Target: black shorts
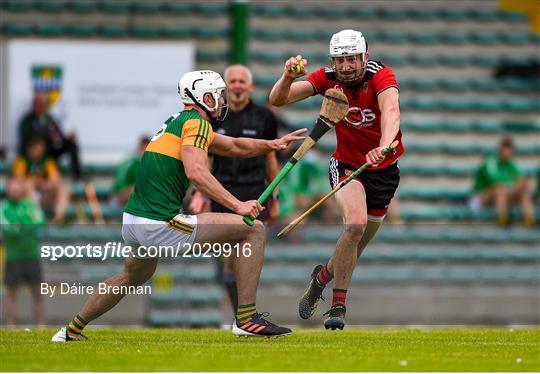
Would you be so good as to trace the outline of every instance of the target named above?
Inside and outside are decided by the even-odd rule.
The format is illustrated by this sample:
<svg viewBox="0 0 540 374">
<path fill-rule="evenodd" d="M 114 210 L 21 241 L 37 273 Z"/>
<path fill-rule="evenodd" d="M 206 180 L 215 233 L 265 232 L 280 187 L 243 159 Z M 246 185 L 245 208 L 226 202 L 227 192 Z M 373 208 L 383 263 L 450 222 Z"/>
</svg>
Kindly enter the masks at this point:
<svg viewBox="0 0 540 374">
<path fill-rule="evenodd" d="M 6 263 L 5 284 L 8 286 L 13 286 L 23 284 L 38 284 L 42 282 L 41 266 L 39 260 L 20 260 L 12 261 L 8 260 Z"/>
<path fill-rule="evenodd" d="M 224 184 L 225 189 L 227 190 L 234 196 L 241 201 L 257 200 L 266 188 L 266 184 L 262 183 L 255 184 Z M 211 205 L 211 211 L 218 213 L 234 213 L 227 208 L 212 200 Z M 268 218 L 268 213 L 266 208 L 261 213 L 257 218 L 259 220 L 265 222 Z M 262 205 L 265 207 L 268 205 L 266 203 Z"/>
<path fill-rule="evenodd" d="M 361 183 L 365 191 L 368 217 L 372 221 L 382 221 L 386 213 L 388 206 L 393 198 L 400 181 L 400 173 L 396 162 L 383 169 L 375 171 L 365 171 L 355 178 Z M 356 170 L 355 168 L 340 162 L 332 157 L 330 161 L 329 174 L 331 188 L 333 188 L 342 181 L 346 179 L 350 174 Z"/>
</svg>

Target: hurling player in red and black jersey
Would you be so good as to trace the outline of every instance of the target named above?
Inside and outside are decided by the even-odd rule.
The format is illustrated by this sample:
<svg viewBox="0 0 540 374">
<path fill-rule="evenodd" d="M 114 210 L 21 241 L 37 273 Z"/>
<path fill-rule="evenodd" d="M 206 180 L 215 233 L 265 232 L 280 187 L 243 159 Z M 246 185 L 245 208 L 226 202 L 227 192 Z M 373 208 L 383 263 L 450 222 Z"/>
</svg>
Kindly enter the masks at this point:
<svg viewBox="0 0 540 374">
<path fill-rule="evenodd" d="M 362 33 L 352 30 L 344 30 L 332 36 L 330 43 L 330 53 L 331 67 L 323 67 L 313 72 L 303 81 L 294 81 L 305 74 L 307 61 L 299 55 L 286 61 L 282 76 L 275 84 L 270 94 L 270 104 L 282 106 L 316 95 L 324 95 L 327 89 L 339 88 L 346 94 L 349 102 L 349 110 L 345 119 L 336 125 L 337 146 L 330 162 L 329 174 L 332 188 L 366 162 L 373 166 L 339 191 L 335 196 L 344 221 L 345 227 L 336 245 L 333 255 L 326 265 L 317 265 L 313 270 L 309 287 L 300 300 L 299 313 L 305 320 L 313 315 L 326 284 L 333 280 L 333 299 L 332 306 L 324 323 L 327 329 L 343 329 L 347 290 L 358 258 L 377 231 L 386 213 L 387 208 L 399 184 L 399 172 L 397 160 L 404 150 L 401 142 L 398 82 L 392 70 L 381 62 L 368 60 L 367 45 Z M 381 151 L 395 140 L 400 140 L 399 146 L 386 156 Z M 303 67 L 299 73 L 292 72 L 290 68 L 302 59 Z"/>
</svg>

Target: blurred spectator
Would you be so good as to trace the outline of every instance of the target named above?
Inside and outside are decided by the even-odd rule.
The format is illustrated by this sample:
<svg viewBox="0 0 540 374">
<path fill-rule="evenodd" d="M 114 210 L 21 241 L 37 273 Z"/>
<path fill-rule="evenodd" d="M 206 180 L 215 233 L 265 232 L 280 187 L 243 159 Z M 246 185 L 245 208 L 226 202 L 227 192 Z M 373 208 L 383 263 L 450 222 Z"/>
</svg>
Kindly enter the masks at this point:
<svg viewBox="0 0 540 374">
<path fill-rule="evenodd" d="M 123 207 L 126 203 L 134 187 L 141 158 L 146 148 L 150 141 L 150 137 L 144 136 L 140 138 L 137 149 L 137 153 L 133 155 L 121 163 L 118 167 L 113 187 L 113 205 Z"/>
<path fill-rule="evenodd" d="M 34 93 L 32 110 L 23 117 L 19 126 L 20 142 L 19 152 L 22 156 L 27 148 L 29 139 L 36 136 L 40 136 L 45 140 L 47 154 L 52 156 L 56 162 L 59 157 L 65 153 L 69 154 L 71 165 L 72 175 L 76 180 L 80 179 L 81 175 L 78 146 L 75 138 L 75 134 L 65 135 L 58 124 L 48 112 L 47 96 L 41 92 Z"/>
<path fill-rule="evenodd" d="M 39 244 L 37 236 L 39 227 L 44 223 L 44 217 L 32 191 L 28 189 L 23 180 L 16 178 L 11 178 L 7 184 L 7 198 L 2 202 L 0 210 L 2 232 L 7 255 L 5 275 L 6 294 L 5 301 L 5 320 L 7 325 L 11 327 L 15 325 L 15 314 L 17 293 L 20 286 L 26 284 L 30 287 L 33 303 L 34 316 L 37 326 L 45 326 L 43 301 L 40 290 L 40 284 L 42 280 L 40 262 Z"/>
<path fill-rule="evenodd" d="M 497 156 L 488 156 L 476 173 L 473 189 L 475 195 L 471 202 L 472 209 L 477 209 L 483 206 L 495 205 L 498 221 L 501 224 L 507 224 L 509 220 L 509 209 L 512 203 L 519 203 L 521 207 L 525 224 L 529 225 L 534 224 L 534 212 L 531 191 L 531 182 L 518 167 L 514 159 L 514 148 L 512 140 L 507 137 L 501 140 Z"/>
<path fill-rule="evenodd" d="M 25 156 L 18 156 L 13 165 L 12 170 L 12 176 L 23 179 L 30 187 L 38 193 L 39 198 L 42 207 L 50 207 L 54 202 L 54 223 L 63 223 L 69 199 L 69 191 L 65 185 L 56 163 L 53 159 L 47 156 L 46 151 L 46 142 L 40 137 L 33 137 L 27 140 L 27 147 L 24 152 Z"/>
</svg>

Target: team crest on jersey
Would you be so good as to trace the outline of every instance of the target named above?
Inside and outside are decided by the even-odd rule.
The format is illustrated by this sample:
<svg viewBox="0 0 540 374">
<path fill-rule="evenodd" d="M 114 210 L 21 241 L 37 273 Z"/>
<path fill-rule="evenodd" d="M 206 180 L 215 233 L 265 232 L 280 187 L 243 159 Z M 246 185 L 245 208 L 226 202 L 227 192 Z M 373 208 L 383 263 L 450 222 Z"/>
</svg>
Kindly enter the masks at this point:
<svg viewBox="0 0 540 374">
<path fill-rule="evenodd" d="M 35 65 L 31 67 L 32 87 L 34 92 L 45 93 L 47 100 L 47 104 L 50 109 L 59 99 L 62 85 L 62 76 L 63 74 L 62 67 L 57 65 Z"/>
<path fill-rule="evenodd" d="M 368 83 L 366 82 L 365 81 L 362 85 L 361 91 L 363 92 L 361 93 L 367 93 L 368 89 Z"/>
</svg>

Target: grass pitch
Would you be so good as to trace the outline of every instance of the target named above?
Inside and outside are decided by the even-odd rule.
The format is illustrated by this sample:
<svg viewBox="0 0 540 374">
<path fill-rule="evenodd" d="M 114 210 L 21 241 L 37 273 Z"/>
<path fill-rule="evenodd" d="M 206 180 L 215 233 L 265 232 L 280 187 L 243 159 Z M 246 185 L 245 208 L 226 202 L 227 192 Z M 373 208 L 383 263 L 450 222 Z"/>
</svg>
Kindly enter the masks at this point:
<svg viewBox="0 0 540 374">
<path fill-rule="evenodd" d="M 145 329 L 86 329 L 89 341 L 69 343 L 51 343 L 50 338 L 57 330 L 26 331 L 16 330 L 0 330 L 0 370 L 5 371 L 515 371 L 540 371 L 540 329 L 486 329 L 480 328 L 458 329 L 352 329 L 334 332 L 321 330 L 295 329 L 293 336 L 277 339 L 235 338 L 230 332 L 221 330 Z"/>
</svg>

